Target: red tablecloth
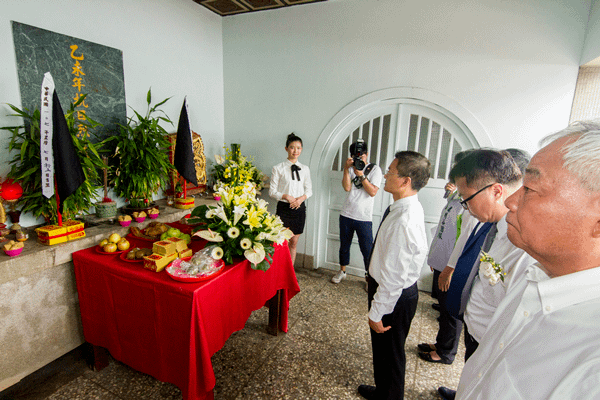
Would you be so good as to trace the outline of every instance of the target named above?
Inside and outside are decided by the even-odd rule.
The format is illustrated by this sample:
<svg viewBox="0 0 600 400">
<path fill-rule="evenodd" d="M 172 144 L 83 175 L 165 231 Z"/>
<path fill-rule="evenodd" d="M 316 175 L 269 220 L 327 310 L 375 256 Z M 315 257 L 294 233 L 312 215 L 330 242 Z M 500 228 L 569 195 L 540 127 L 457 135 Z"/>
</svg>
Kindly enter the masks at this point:
<svg viewBox="0 0 600 400">
<path fill-rule="evenodd" d="M 280 330 L 287 331 L 288 301 L 300 291 L 287 246 L 276 246 L 273 264 L 267 272 L 252 270 L 247 261 L 226 267 L 223 273 L 210 280 L 198 283 L 182 283 L 171 279 L 165 271 L 157 273 L 144 269 L 141 263 L 128 263 L 119 259 L 119 255 L 104 255 L 97 253 L 94 247 L 75 252 L 73 258 L 85 341 L 94 345 L 107 348 L 115 359 L 162 381 L 173 383 L 181 389 L 184 399 L 212 399 L 215 380 L 210 357 L 221 348 L 232 333 L 243 328 L 252 311 L 259 309 L 281 289 L 285 290 Z M 151 247 L 151 242 L 131 238 L 132 246 Z M 205 242 L 192 241 L 192 250 L 197 251 Z"/>
</svg>

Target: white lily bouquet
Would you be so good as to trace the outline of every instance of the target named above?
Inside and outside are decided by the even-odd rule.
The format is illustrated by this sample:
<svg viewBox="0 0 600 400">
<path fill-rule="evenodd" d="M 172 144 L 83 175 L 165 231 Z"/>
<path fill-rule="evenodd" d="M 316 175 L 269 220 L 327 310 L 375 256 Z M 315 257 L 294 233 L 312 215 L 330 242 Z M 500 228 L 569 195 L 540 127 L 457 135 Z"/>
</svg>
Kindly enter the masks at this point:
<svg viewBox="0 0 600 400">
<path fill-rule="evenodd" d="M 232 264 L 234 257 L 244 257 L 250 261 L 252 268 L 266 271 L 270 267 L 275 244 L 282 244 L 294 236 L 289 229 L 284 227 L 280 218 L 267 211 L 267 202 L 261 199 L 257 201 L 255 187 L 251 182 L 247 182 L 242 188 L 242 194 L 236 194 L 240 188 L 221 186 L 216 193 L 221 198 L 216 206 L 201 205 L 192 211 L 189 223 L 205 223 L 206 225 L 198 227 L 194 234 L 213 243 L 211 254 L 213 258 L 218 259 L 223 258 L 226 264 Z"/>
<path fill-rule="evenodd" d="M 482 273 L 488 280 L 490 285 L 493 286 L 500 282 L 504 283 L 504 278 L 506 274 L 503 269 L 501 265 L 495 262 L 493 258 L 488 254 L 482 250 L 480 260 L 480 264 L 479 268 Z"/>
</svg>

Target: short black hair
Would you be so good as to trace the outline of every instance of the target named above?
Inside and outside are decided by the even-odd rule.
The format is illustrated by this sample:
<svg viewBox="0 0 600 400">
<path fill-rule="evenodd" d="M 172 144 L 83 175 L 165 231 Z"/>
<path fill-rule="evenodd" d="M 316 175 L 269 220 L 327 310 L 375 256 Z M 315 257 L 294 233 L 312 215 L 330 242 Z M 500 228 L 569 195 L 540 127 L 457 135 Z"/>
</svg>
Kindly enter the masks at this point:
<svg viewBox="0 0 600 400">
<path fill-rule="evenodd" d="M 286 144 L 285 148 L 289 147 L 290 144 L 296 141 L 299 141 L 303 146 L 302 140 L 301 138 L 297 136 L 292 132 L 287 137 Z"/>
<path fill-rule="evenodd" d="M 466 149 L 468 150 L 461 151 L 455 154 L 453 161 L 454 164 L 456 164 L 476 149 Z"/>
<path fill-rule="evenodd" d="M 493 183 L 508 184 L 513 184 L 519 182 L 522 177 L 521 171 L 508 151 L 501 151 L 489 149 L 479 149 L 472 152 L 454 166 L 450 172 L 450 179 L 453 183 L 459 178 L 465 178 L 467 185 L 471 187 L 475 184 L 484 185 Z"/>
<path fill-rule="evenodd" d="M 398 159 L 397 169 L 398 171 L 398 175 L 402 177 L 411 177 L 411 185 L 412 189 L 417 191 L 426 186 L 430 177 L 431 164 L 427 158 L 418 152 L 410 151 L 400 151 L 395 154 L 395 158 Z"/>
<path fill-rule="evenodd" d="M 531 157 L 529 153 L 523 150 L 515 148 L 510 148 L 505 150 L 511 155 L 513 159 L 516 163 L 520 170 L 522 175 L 524 175 L 526 168 L 530 161 Z"/>
</svg>

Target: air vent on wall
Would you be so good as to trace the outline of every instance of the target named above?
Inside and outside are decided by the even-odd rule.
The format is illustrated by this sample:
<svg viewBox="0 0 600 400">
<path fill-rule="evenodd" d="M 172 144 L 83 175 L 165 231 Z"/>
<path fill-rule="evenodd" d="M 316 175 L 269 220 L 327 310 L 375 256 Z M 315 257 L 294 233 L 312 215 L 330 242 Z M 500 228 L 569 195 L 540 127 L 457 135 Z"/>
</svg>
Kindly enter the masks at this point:
<svg viewBox="0 0 600 400">
<path fill-rule="evenodd" d="M 328 0 L 193 0 L 197 3 L 204 6 L 214 12 L 222 16 L 226 16 L 243 13 L 259 11 L 296 5 L 301 4 L 314 3 Z"/>
</svg>

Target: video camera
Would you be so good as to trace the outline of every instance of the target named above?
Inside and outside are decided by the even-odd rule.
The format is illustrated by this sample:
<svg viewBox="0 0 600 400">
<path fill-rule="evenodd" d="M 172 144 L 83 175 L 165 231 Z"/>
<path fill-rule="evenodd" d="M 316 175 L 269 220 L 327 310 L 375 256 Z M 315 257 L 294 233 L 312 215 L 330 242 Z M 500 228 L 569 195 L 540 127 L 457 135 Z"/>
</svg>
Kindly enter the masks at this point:
<svg viewBox="0 0 600 400">
<path fill-rule="evenodd" d="M 350 153 L 354 163 L 354 167 L 358 170 L 363 170 L 365 166 L 365 162 L 362 160 L 361 156 L 367 153 L 367 146 L 363 139 L 359 139 L 359 140 L 351 144 L 350 149 Z"/>
</svg>

